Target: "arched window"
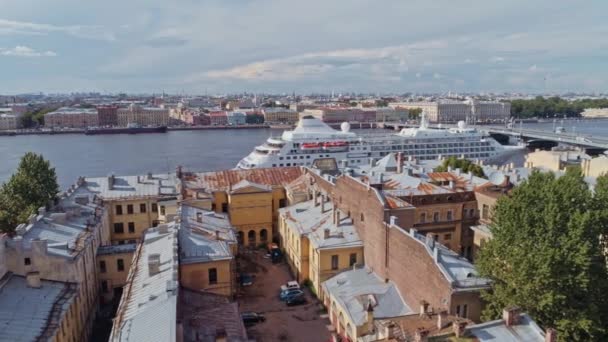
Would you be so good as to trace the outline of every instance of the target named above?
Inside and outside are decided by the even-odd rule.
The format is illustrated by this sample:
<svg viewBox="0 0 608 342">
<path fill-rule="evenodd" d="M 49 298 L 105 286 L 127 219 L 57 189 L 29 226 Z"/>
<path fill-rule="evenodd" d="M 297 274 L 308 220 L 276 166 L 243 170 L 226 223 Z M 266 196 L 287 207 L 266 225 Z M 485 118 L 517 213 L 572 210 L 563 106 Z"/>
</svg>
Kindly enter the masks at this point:
<svg viewBox="0 0 608 342">
<path fill-rule="evenodd" d="M 425 223 L 426 221 L 426 212 L 425 214 L 424 212 L 420 214 L 420 223 Z"/>
<path fill-rule="evenodd" d="M 363 222 L 364 222 L 364 215 L 362 212 L 360 215 L 360 221 Z"/>
<path fill-rule="evenodd" d="M 268 237 L 268 233 L 267 229 L 262 229 L 260 232 L 260 242 L 264 243 L 267 242 Z"/>
<path fill-rule="evenodd" d="M 250 230 L 248 233 L 248 244 L 250 247 L 254 247 L 256 243 L 256 234 L 255 230 Z"/>
</svg>

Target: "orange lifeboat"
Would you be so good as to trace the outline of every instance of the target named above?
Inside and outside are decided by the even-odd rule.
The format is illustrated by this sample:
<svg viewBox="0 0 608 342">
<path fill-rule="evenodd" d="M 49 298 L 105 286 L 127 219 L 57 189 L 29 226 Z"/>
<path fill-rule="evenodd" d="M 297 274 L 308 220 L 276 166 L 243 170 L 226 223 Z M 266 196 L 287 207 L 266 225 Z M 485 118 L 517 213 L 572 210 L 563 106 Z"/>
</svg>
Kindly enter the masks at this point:
<svg viewBox="0 0 608 342">
<path fill-rule="evenodd" d="M 323 146 L 322 145 L 321 143 L 302 143 L 300 148 L 303 150 L 314 150 L 319 149 Z"/>
<path fill-rule="evenodd" d="M 327 142 L 323 144 L 323 149 L 329 151 L 344 151 L 348 149 L 348 142 L 342 141 L 335 141 L 333 142 Z"/>
</svg>

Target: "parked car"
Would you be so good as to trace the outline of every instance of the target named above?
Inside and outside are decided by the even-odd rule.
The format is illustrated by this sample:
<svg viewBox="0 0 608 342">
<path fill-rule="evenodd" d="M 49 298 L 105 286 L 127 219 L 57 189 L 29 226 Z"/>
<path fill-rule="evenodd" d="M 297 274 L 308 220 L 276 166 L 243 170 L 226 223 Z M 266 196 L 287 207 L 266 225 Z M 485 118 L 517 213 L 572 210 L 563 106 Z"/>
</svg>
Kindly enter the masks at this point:
<svg viewBox="0 0 608 342">
<path fill-rule="evenodd" d="M 241 286 L 251 286 L 253 282 L 253 278 L 251 275 L 243 273 L 244 274 L 240 274 L 240 282 Z"/>
<path fill-rule="evenodd" d="M 254 312 L 243 312 L 242 314 L 241 312 L 241 317 L 245 326 L 251 326 L 261 322 L 265 322 L 265 318 L 262 314 Z"/>
<path fill-rule="evenodd" d="M 288 281 L 286 284 L 282 285 L 281 286 L 281 291 L 284 291 L 290 289 L 300 289 L 300 286 L 298 282 L 296 281 Z"/>
<path fill-rule="evenodd" d="M 291 297 L 305 294 L 302 291 L 298 289 L 290 289 L 292 290 L 288 290 L 281 292 L 280 296 L 280 300 L 282 300 L 284 301 Z"/>
<path fill-rule="evenodd" d="M 305 298 L 304 294 L 300 294 L 302 295 L 296 295 L 289 297 L 288 298 L 286 301 L 286 305 L 289 306 L 295 306 L 305 304 L 307 303 L 306 296 Z"/>
</svg>

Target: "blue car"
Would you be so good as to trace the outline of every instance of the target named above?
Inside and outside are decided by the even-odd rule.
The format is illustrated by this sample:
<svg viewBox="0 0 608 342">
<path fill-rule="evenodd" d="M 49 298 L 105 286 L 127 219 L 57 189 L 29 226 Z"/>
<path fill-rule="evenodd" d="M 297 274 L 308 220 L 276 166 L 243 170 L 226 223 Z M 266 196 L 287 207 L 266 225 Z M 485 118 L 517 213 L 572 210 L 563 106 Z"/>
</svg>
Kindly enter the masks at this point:
<svg viewBox="0 0 608 342">
<path fill-rule="evenodd" d="M 282 291 L 280 294 L 280 299 L 284 301 L 288 299 L 289 298 L 296 296 L 300 296 L 304 294 L 302 290 L 296 289 L 287 289 L 289 290 Z"/>
</svg>

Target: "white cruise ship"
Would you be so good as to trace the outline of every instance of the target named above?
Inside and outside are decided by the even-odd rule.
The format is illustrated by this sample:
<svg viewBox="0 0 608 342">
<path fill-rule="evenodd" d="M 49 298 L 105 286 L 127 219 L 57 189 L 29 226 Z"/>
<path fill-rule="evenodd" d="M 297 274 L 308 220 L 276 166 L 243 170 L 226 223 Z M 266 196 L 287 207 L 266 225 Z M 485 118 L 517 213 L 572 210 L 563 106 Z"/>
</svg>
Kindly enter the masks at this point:
<svg viewBox="0 0 608 342">
<path fill-rule="evenodd" d="M 397 133 L 378 133 L 358 134 L 351 132 L 349 123 L 343 123 L 340 130 L 335 130 L 320 120 L 311 116 L 302 117 L 295 129 L 283 132 L 282 137 L 271 137 L 262 145 L 258 146 L 247 156 L 238 163 L 237 168 L 244 169 L 291 166 L 311 166 L 314 160 L 321 158 L 334 158 L 340 167 L 354 167 L 369 163 L 372 158 L 379 159 L 390 153 L 402 152 L 406 159 L 411 157 L 417 160 L 425 160 L 436 159 L 440 156 L 446 157 L 455 156 L 459 158 L 463 157 L 472 160 L 497 161 L 522 148 L 518 146 L 503 146 L 491 137 L 473 128 L 467 128 L 464 122 L 459 122 L 457 128 L 443 129 L 430 129 L 423 113 L 419 128 L 406 128 Z"/>
</svg>

